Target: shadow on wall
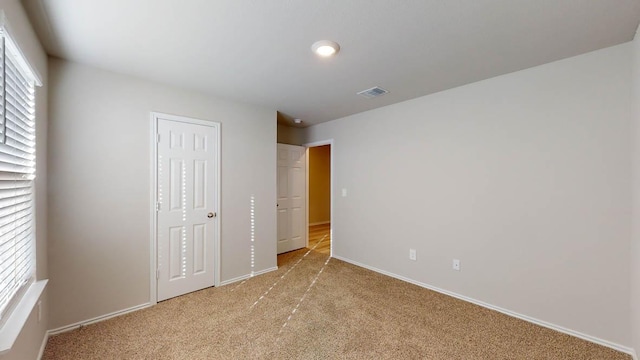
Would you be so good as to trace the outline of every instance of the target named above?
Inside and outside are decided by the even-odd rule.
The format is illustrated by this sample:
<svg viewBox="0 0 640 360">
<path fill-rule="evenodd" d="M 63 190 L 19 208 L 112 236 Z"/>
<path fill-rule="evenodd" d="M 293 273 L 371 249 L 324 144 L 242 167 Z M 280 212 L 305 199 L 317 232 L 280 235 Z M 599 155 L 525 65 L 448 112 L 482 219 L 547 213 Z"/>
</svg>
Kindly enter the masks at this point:
<svg viewBox="0 0 640 360">
<path fill-rule="evenodd" d="M 280 143 L 299 146 L 303 145 L 305 136 L 306 130 L 305 128 L 293 127 L 282 124 L 288 120 L 283 119 L 282 115 L 278 111 L 277 116 L 278 121 L 277 128 L 277 143 Z"/>
</svg>

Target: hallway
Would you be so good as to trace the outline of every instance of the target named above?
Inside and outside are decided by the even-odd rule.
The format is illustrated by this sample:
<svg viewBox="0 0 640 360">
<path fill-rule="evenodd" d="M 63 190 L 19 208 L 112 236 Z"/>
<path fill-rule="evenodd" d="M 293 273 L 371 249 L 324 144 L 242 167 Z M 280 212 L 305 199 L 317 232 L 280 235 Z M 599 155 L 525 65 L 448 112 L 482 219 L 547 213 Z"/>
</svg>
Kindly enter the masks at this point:
<svg viewBox="0 0 640 360">
<path fill-rule="evenodd" d="M 322 254 L 331 255 L 331 227 L 330 223 L 326 223 L 328 224 L 324 224 L 309 226 L 309 238 L 308 247 Z"/>
</svg>

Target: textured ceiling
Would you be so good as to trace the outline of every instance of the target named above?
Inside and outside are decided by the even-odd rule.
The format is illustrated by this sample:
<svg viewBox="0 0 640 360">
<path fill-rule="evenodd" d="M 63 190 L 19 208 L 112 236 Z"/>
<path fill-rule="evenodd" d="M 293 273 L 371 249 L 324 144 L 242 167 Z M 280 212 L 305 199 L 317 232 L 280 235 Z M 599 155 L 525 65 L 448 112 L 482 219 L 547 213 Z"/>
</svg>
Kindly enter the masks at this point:
<svg viewBox="0 0 640 360">
<path fill-rule="evenodd" d="M 345 1 L 317 0 L 311 1 L 273 0 L 23 0 L 24 5 L 49 54 L 69 60 L 165 83 L 206 92 L 222 98 L 270 107 L 280 112 L 279 121 L 285 124 L 293 118 L 301 118 L 306 126 L 417 97 L 632 40 L 640 19 L 640 0 L 351 0 Z M 336 58 L 320 59 L 310 51 L 311 43 L 323 39 L 334 40 L 342 46 Z M 373 100 L 360 97 L 356 92 L 378 85 L 391 92 Z"/>
</svg>

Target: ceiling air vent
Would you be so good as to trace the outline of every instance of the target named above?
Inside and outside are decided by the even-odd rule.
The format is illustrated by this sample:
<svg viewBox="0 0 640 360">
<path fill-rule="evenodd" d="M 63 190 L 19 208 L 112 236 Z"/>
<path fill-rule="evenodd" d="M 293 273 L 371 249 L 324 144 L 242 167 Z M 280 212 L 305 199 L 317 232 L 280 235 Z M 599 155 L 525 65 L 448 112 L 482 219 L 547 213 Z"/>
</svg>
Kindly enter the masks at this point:
<svg viewBox="0 0 640 360">
<path fill-rule="evenodd" d="M 382 88 L 375 86 L 377 87 L 370 88 L 357 93 L 357 94 L 370 99 L 371 98 L 377 97 L 388 93 L 389 91 Z"/>
</svg>

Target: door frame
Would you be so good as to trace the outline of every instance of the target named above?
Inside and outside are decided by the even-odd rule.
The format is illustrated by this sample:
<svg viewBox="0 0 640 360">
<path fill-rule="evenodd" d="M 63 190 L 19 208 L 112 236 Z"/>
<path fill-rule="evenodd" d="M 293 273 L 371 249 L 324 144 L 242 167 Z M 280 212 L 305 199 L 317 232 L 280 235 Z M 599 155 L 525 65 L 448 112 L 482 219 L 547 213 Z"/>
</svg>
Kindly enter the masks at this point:
<svg viewBox="0 0 640 360">
<path fill-rule="evenodd" d="M 327 145 L 331 146 L 330 159 L 330 235 L 331 239 L 330 252 L 330 257 L 333 257 L 334 241 L 333 233 L 334 223 L 334 180 L 335 176 L 334 167 L 334 140 L 331 139 L 302 144 L 306 149 L 306 198 L 307 204 L 306 208 L 305 223 L 307 235 L 306 246 L 309 247 L 309 148 Z"/>
<path fill-rule="evenodd" d="M 220 168 L 221 170 L 221 122 L 204 120 L 152 111 L 150 114 L 150 142 L 151 146 L 150 163 L 150 181 L 151 185 L 150 192 L 150 263 L 150 294 L 149 301 L 151 305 L 157 304 L 157 247 L 157 210 L 156 212 L 158 179 L 157 174 L 158 137 L 157 139 L 158 121 L 161 119 L 191 124 L 208 126 L 217 128 L 216 135 L 216 165 L 213 170 L 216 181 L 216 202 L 215 200 L 217 225 L 214 234 L 213 244 L 214 258 L 214 286 L 220 286 L 220 272 L 221 268 L 220 253 L 221 213 L 220 209 L 221 185 Z"/>
</svg>

